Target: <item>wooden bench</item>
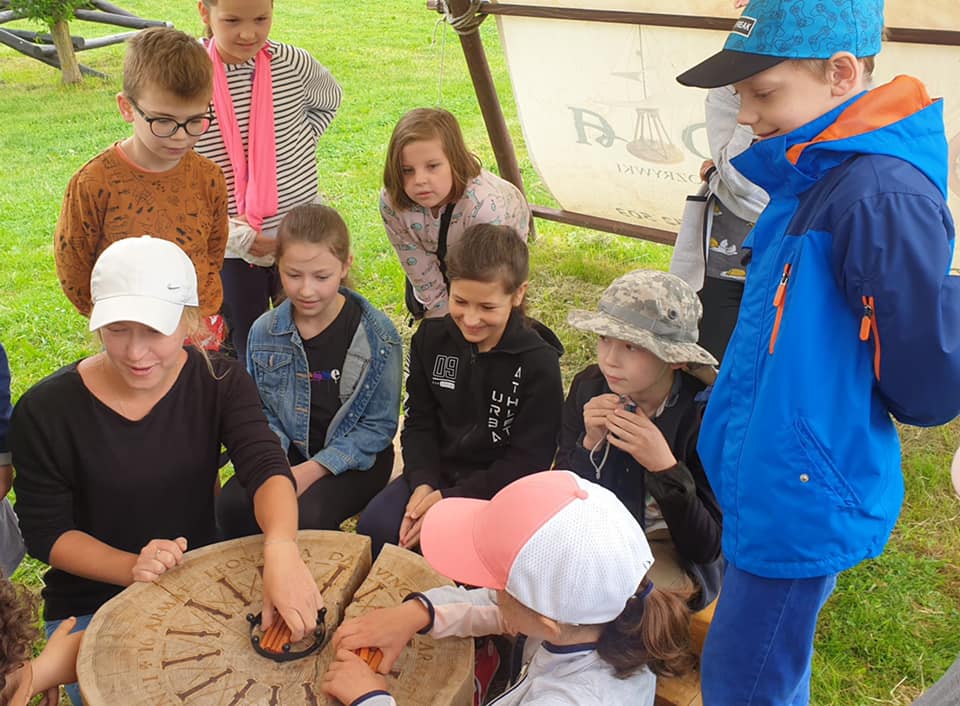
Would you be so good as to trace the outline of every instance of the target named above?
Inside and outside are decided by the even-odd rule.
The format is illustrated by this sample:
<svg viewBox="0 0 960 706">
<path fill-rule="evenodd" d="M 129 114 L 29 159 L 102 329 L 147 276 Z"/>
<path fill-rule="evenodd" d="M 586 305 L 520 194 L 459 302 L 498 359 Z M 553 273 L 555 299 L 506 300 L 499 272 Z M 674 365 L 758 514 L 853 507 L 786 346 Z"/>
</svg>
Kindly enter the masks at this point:
<svg viewBox="0 0 960 706">
<path fill-rule="evenodd" d="M 702 701 L 699 669 L 681 678 L 659 678 L 656 691 L 655 706 L 702 706 Z M 716 600 L 692 617 L 691 630 L 694 649 L 698 655 L 702 654 L 703 646 L 716 606 Z"/>
</svg>

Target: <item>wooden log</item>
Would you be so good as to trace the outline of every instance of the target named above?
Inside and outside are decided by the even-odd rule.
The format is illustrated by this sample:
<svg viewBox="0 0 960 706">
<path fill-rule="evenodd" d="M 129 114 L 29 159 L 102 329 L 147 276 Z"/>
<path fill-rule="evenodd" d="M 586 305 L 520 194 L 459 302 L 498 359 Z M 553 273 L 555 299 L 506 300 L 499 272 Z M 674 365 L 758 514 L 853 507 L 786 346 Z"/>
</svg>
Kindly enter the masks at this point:
<svg viewBox="0 0 960 706">
<path fill-rule="evenodd" d="M 6 45 L 23 54 L 55 68 L 60 69 L 59 59 L 55 56 L 55 52 L 51 52 L 45 47 L 27 42 L 4 29 L 0 29 L 0 44 Z M 85 75 L 101 78 L 107 78 L 105 74 L 92 69 L 80 63 L 80 71 Z"/>
<path fill-rule="evenodd" d="M 172 27 L 172 23 L 164 21 L 144 19 L 134 16 L 96 10 L 76 9 L 73 15 L 78 19 L 93 22 L 137 29 L 142 29 L 155 26 Z"/>
<path fill-rule="evenodd" d="M 77 666 L 81 692 L 87 706 L 212 706 L 250 704 L 296 705 L 328 703 L 318 685 L 334 655 L 329 641 L 320 651 L 300 660 L 277 663 L 254 652 L 246 614 L 260 612 L 262 600 L 262 536 L 221 543 L 186 553 L 184 562 L 152 584 L 133 584 L 97 611 L 83 639 Z M 394 548 L 371 569 L 369 538 L 354 534 L 320 531 L 302 531 L 298 538 L 300 553 L 324 596 L 328 639 L 355 601 L 364 606 L 393 604 L 400 594 L 445 583 L 418 555 Z M 465 706 L 472 701 L 473 642 L 456 639 L 444 642 L 443 652 L 428 642 L 407 651 L 389 678 L 401 704 L 407 706 Z M 290 635 L 281 620 L 262 639 L 280 651 Z M 437 694 L 458 694 L 458 699 L 438 699 Z"/>
<path fill-rule="evenodd" d="M 133 17 L 137 16 L 133 13 L 128 11 L 105 0 L 92 0 L 91 4 L 98 9 L 107 12 L 115 14 Z"/>
<path fill-rule="evenodd" d="M 29 42 L 34 43 L 53 44 L 53 36 L 50 34 L 18 29 L 6 29 L 6 31 Z M 71 35 L 70 39 L 73 46 L 74 50 L 80 50 L 84 48 L 85 40 L 81 37 Z"/>
<path fill-rule="evenodd" d="M 116 34 L 100 37 L 85 40 L 85 45 L 79 49 L 83 51 L 100 48 L 106 46 L 122 43 L 137 32 L 125 32 Z"/>
<path fill-rule="evenodd" d="M 63 83 L 70 85 L 80 83 L 82 79 L 82 73 L 72 45 L 68 22 L 63 19 L 54 23 L 51 28 L 58 59 L 60 63 Z"/>
</svg>

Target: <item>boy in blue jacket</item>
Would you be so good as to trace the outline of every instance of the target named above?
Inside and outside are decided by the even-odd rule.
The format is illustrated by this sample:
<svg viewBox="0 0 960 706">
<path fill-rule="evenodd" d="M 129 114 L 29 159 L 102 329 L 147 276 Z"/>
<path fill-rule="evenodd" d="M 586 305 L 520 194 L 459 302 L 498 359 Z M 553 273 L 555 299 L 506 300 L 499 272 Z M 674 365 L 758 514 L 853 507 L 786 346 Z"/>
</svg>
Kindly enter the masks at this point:
<svg viewBox="0 0 960 706">
<path fill-rule="evenodd" d="M 960 412 L 960 279 L 948 276 L 955 230 L 945 202 L 948 170 L 941 101 L 931 101 L 919 80 L 905 76 L 866 92 L 883 25 L 883 0 L 752 0 L 730 34 L 723 51 L 677 77 L 682 84 L 709 88 L 732 84 L 742 100 L 739 122 L 753 127 L 758 142 L 733 162 L 738 170 L 769 193 L 770 202 L 744 246 L 754 249 L 740 317 L 703 422 L 698 450 L 723 512 L 723 549 L 728 562 L 723 588 L 703 656 L 703 697 L 706 705 L 808 704 L 813 635 L 819 611 L 835 586 L 837 573 L 880 554 L 896 521 L 903 497 L 898 434 L 891 417 L 915 425 L 944 424 Z"/>
</svg>

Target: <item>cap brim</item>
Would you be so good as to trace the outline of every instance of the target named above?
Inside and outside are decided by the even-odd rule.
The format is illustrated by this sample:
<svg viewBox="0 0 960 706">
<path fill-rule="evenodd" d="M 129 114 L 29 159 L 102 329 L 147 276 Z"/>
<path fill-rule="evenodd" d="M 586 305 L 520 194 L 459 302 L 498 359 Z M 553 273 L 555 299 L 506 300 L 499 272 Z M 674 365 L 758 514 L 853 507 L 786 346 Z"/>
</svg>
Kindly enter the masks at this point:
<svg viewBox="0 0 960 706">
<path fill-rule="evenodd" d="M 742 81 L 783 62 L 786 58 L 767 55 L 742 52 L 725 49 L 676 77 L 676 79 L 681 85 L 705 88 L 715 88 L 729 85 Z"/>
<path fill-rule="evenodd" d="M 507 576 L 497 577 L 488 569 L 477 550 L 476 543 L 479 538 L 476 530 L 478 514 L 488 505 L 490 501 L 466 498 L 446 498 L 430 508 L 424 517 L 420 535 L 420 544 L 423 555 L 430 565 L 440 573 L 455 581 L 472 586 L 502 590 L 506 584 Z"/>
<path fill-rule="evenodd" d="M 673 342 L 657 336 L 651 332 L 626 323 L 603 312 L 576 309 L 568 313 L 567 321 L 573 328 L 624 341 L 643 347 L 667 363 L 686 364 L 692 363 L 712 366 L 718 364 L 716 358 L 698 344 L 691 342 Z"/>
<path fill-rule="evenodd" d="M 172 335 L 180 322 L 183 310 L 183 305 L 143 296 L 114 296 L 97 301 L 94 305 L 90 316 L 89 329 L 93 331 L 108 325 L 123 321 L 130 321 L 145 325 L 167 336 Z"/>
</svg>

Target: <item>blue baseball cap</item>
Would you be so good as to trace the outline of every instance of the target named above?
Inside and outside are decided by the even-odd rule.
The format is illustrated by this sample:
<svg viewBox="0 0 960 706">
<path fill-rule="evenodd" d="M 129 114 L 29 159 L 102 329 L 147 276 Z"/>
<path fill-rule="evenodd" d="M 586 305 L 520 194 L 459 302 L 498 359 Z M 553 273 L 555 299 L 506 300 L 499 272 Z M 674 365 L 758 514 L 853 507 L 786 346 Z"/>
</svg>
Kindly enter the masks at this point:
<svg viewBox="0 0 960 706">
<path fill-rule="evenodd" d="M 707 88 L 714 88 L 739 82 L 789 59 L 828 59 L 836 53 L 846 51 L 861 59 L 880 53 L 883 27 L 883 0 L 751 0 L 735 23 L 722 51 L 678 76 L 677 81 L 683 85 Z"/>
</svg>

